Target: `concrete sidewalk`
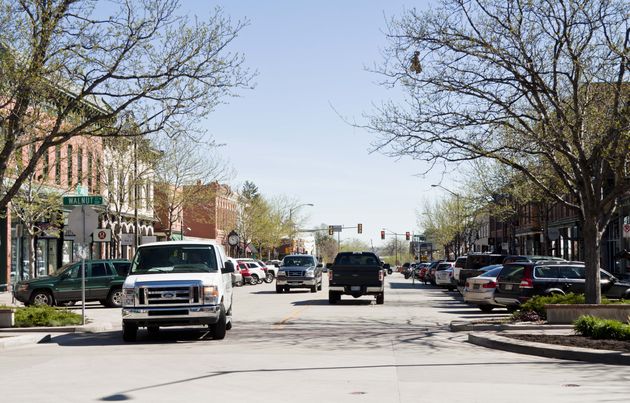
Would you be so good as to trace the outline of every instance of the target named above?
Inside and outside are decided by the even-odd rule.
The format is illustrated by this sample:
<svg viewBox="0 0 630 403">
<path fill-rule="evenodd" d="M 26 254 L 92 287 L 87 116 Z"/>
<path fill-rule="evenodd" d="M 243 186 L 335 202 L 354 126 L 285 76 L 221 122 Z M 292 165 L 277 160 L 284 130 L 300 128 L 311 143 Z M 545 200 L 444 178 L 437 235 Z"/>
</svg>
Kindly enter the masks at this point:
<svg viewBox="0 0 630 403">
<path fill-rule="evenodd" d="M 113 330 L 121 328 L 121 308 L 107 308 L 95 302 L 86 303 L 85 316 L 86 314 L 86 324 L 78 326 L 50 327 L 14 328 L 0 328 L 0 350 L 6 348 L 14 347 L 27 344 L 31 344 L 49 341 L 52 334 L 75 333 L 79 332 L 94 333 Z M 22 303 L 13 300 L 11 293 L 7 292 L 0 292 L 0 305 L 22 307 Z M 67 308 L 74 312 L 81 315 L 82 311 L 80 304 Z"/>
</svg>

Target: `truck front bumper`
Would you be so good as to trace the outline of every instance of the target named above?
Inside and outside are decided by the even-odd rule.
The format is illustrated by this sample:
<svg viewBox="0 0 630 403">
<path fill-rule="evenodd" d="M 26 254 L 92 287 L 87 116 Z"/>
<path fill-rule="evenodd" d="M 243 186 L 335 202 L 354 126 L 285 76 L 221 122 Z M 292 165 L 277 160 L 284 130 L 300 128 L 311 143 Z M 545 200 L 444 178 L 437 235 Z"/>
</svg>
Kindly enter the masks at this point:
<svg viewBox="0 0 630 403">
<path fill-rule="evenodd" d="M 296 288 L 311 287 L 317 285 L 317 279 L 315 278 L 286 277 L 276 277 L 276 285 L 286 287 L 292 288 Z"/>
<path fill-rule="evenodd" d="M 163 326 L 172 326 L 203 325 L 214 324 L 219 321 L 221 309 L 219 305 L 203 305 L 201 306 L 153 307 L 123 307 L 122 312 L 122 318 L 124 323 L 132 323 L 138 326 L 148 326 L 152 325 Z"/>
</svg>

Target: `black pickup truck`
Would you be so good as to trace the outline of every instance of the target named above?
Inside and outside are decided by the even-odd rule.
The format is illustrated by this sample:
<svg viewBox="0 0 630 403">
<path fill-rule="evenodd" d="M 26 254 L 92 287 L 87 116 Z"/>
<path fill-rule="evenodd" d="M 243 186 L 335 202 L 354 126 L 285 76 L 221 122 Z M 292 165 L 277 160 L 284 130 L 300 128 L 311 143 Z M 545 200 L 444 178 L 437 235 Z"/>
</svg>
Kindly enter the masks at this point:
<svg viewBox="0 0 630 403">
<path fill-rule="evenodd" d="M 342 252 L 337 255 L 333 264 L 328 266 L 329 280 L 329 304 L 335 304 L 340 300 L 342 295 L 350 295 L 356 298 L 365 295 L 375 295 L 377 304 L 384 304 L 384 279 L 386 267 L 382 266 L 379 258 L 373 252 Z"/>
</svg>

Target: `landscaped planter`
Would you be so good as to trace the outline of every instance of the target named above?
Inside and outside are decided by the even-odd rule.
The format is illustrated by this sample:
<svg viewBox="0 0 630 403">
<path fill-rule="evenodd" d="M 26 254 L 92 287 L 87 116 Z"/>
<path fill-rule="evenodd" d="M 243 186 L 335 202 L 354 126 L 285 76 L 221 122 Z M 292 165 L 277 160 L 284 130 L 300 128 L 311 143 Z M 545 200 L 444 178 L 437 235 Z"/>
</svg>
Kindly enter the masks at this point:
<svg viewBox="0 0 630 403">
<path fill-rule="evenodd" d="M 553 324 L 567 324 L 572 323 L 582 315 L 589 315 L 600 318 L 617 320 L 628 323 L 630 315 L 630 304 L 568 304 L 554 304 L 552 305 L 545 305 L 546 314 L 548 323 Z"/>
<path fill-rule="evenodd" d="M 14 319 L 15 309 L 0 309 L 0 328 L 9 328 L 14 326 Z"/>
</svg>

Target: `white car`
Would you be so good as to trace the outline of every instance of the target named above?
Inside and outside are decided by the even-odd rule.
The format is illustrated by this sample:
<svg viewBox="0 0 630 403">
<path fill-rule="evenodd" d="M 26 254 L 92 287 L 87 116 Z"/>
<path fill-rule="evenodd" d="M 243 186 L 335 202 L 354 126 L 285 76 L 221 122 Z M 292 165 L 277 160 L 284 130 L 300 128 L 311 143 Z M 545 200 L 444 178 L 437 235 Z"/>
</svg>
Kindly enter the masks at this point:
<svg viewBox="0 0 630 403">
<path fill-rule="evenodd" d="M 492 265 L 479 269 L 485 271 L 484 273 L 476 277 L 468 278 L 463 291 L 464 302 L 477 305 L 482 312 L 490 312 L 496 307 L 504 307 L 501 305 L 496 303 L 494 299 L 494 295 L 496 288 L 496 279 L 500 272 L 503 266 L 501 265 Z"/>
<path fill-rule="evenodd" d="M 266 273 L 256 261 L 252 259 L 237 259 L 239 266 L 238 266 L 241 271 L 245 283 L 253 285 L 262 283 L 267 275 Z"/>
<path fill-rule="evenodd" d="M 437 265 L 436 269 L 435 278 L 435 282 L 437 286 L 444 287 L 451 291 L 456 288 L 456 284 L 453 279 L 453 272 L 454 262 L 442 262 Z"/>
<path fill-rule="evenodd" d="M 139 327 L 146 327 L 150 335 L 158 332 L 160 327 L 171 326 L 206 325 L 215 339 L 223 339 L 232 326 L 232 282 L 231 275 L 234 271 L 233 263 L 227 259 L 223 246 L 213 241 L 170 241 L 151 243 L 139 246 L 132 262 L 128 276 L 123 284 L 122 307 L 122 335 L 124 341 L 135 341 Z"/>
<path fill-rule="evenodd" d="M 234 266 L 235 270 L 232 274 L 232 285 L 238 287 L 243 286 L 244 282 L 244 279 L 238 264 L 237 260 L 233 258 L 227 258 L 227 260 L 232 262 Z"/>
</svg>

